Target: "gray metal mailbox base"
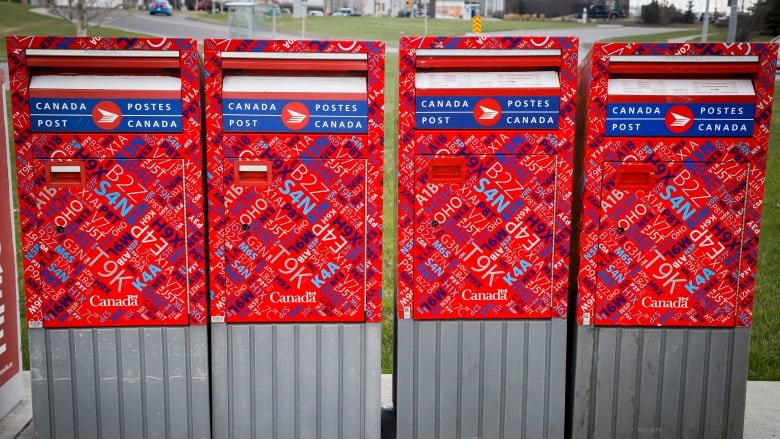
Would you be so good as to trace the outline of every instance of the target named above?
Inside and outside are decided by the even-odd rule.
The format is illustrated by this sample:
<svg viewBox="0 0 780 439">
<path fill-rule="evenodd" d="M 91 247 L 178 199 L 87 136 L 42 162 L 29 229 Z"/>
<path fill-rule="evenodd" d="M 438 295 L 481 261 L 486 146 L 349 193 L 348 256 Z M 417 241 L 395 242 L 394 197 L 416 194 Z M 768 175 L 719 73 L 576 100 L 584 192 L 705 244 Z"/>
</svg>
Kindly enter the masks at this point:
<svg viewBox="0 0 780 439">
<path fill-rule="evenodd" d="M 566 338 L 566 320 L 421 321 L 399 320 L 397 327 L 397 386 L 395 403 L 397 439 L 514 438 L 562 438 L 564 434 L 565 412 Z"/>
<path fill-rule="evenodd" d="M 573 438 L 742 438 L 744 424 L 747 364 L 750 330 L 746 328 L 627 328 L 578 326 L 573 416 Z"/>
<path fill-rule="evenodd" d="M 211 324 L 212 362 L 212 407 L 213 437 L 217 439 L 236 438 L 280 439 L 291 438 L 378 439 L 380 435 L 381 407 L 380 393 L 381 355 L 381 324 L 308 324 Z"/>
<path fill-rule="evenodd" d="M 210 437 L 207 326 L 185 327 L 102 328 L 76 329 L 29 329 L 33 422 L 36 438 L 206 438 Z"/>
</svg>

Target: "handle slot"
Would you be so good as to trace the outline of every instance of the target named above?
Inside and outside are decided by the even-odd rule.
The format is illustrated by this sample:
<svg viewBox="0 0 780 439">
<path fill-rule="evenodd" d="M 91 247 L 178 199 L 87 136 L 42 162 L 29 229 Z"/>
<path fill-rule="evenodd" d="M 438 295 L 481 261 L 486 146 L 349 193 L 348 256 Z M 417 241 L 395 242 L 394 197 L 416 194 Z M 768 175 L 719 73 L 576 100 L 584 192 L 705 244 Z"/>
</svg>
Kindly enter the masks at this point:
<svg viewBox="0 0 780 439">
<path fill-rule="evenodd" d="M 73 162 L 71 163 L 48 163 L 46 167 L 46 184 L 52 187 L 84 187 L 86 179 L 85 174 L 84 164 L 80 162 Z"/>
<path fill-rule="evenodd" d="M 251 162 L 237 162 L 235 169 L 235 181 L 237 185 L 244 186 L 270 186 L 272 179 L 272 175 L 271 168 L 268 162 L 253 161 Z"/>
<path fill-rule="evenodd" d="M 446 158 L 436 158 L 432 159 L 429 165 L 429 178 L 431 183 L 465 183 L 465 160 L 461 157 L 448 157 Z"/>
<path fill-rule="evenodd" d="M 626 165 L 618 168 L 616 174 L 616 188 L 623 190 L 649 190 L 654 186 L 655 178 L 653 177 L 654 171 L 653 167 L 649 165 Z"/>
</svg>

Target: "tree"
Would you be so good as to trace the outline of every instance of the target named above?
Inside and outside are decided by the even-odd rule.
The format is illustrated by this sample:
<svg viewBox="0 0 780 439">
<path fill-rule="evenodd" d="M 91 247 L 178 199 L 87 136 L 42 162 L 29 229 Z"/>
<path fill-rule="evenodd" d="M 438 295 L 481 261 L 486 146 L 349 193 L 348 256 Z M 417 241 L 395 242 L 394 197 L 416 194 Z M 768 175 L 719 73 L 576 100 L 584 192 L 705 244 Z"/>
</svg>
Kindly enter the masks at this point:
<svg viewBox="0 0 780 439">
<path fill-rule="evenodd" d="M 94 25 L 98 25 L 105 21 L 109 12 L 119 9 L 132 7 L 128 4 L 123 4 L 123 1 L 128 2 L 130 0 L 45 0 L 45 4 L 53 14 L 57 16 L 73 23 L 75 27 L 77 36 L 87 36 L 89 26 Z"/>
<path fill-rule="evenodd" d="M 689 0 L 687 4 L 687 8 L 683 15 L 682 20 L 685 23 L 694 23 L 696 18 L 694 13 L 693 10 L 693 0 Z"/>
<path fill-rule="evenodd" d="M 673 20 L 676 14 L 676 8 L 672 5 L 660 5 L 657 0 L 653 0 L 650 4 L 643 5 L 641 9 L 641 16 L 644 23 L 649 24 L 668 24 Z"/>
<path fill-rule="evenodd" d="M 754 7 L 753 16 L 763 17 L 762 33 L 775 36 L 780 35 L 780 0 L 760 0 Z"/>
</svg>

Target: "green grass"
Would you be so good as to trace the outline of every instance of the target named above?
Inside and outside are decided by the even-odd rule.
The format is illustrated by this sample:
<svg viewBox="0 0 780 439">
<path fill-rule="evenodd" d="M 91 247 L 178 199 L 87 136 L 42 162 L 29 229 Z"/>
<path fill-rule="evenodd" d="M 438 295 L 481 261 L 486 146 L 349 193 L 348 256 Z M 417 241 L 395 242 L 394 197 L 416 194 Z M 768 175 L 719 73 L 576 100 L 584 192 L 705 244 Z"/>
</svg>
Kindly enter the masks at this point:
<svg viewBox="0 0 780 439">
<path fill-rule="evenodd" d="M 748 380 L 761 380 L 780 381 L 780 344 L 778 336 L 780 332 L 780 88 L 775 89 L 771 134 L 764 197 L 758 264 L 758 270 L 750 348 Z"/>
<path fill-rule="evenodd" d="M 672 39 L 683 38 L 689 38 L 689 41 L 700 41 L 701 30 L 697 28 L 687 28 L 679 30 L 662 33 L 654 34 L 652 36 L 653 41 L 668 41 Z M 608 39 L 603 40 L 610 42 L 646 42 L 649 40 L 647 36 L 638 35 L 640 36 L 631 36 Z"/>
<path fill-rule="evenodd" d="M 779 91 L 775 96 L 775 107 L 766 182 L 764 210 L 758 267 L 758 277 L 750 351 L 749 380 L 780 380 L 780 345 L 777 341 L 780 330 L 780 233 L 780 102 Z M 386 63 L 385 116 L 385 157 L 383 271 L 383 289 L 382 368 L 384 374 L 392 372 L 392 342 L 396 277 L 397 153 L 397 86 L 398 58 L 396 53 L 387 53 Z M 351 39 L 382 40 L 395 45 L 401 35 L 424 34 L 424 20 L 419 18 L 331 17 L 306 17 L 306 35 L 312 37 L 325 37 Z M 30 6 L 1 2 L 0 7 L 0 29 L 3 35 L 16 34 L 39 35 L 74 35 L 74 26 L 61 20 L 29 12 Z M 506 22 L 494 20 L 483 20 L 483 32 L 557 27 L 590 26 L 576 23 L 546 22 Z M 471 22 L 463 20 L 440 20 L 428 19 L 428 35 L 452 35 L 471 32 Z M 695 41 L 700 29 L 685 29 L 643 37 L 635 37 L 630 41 L 661 41 L 689 36 Z M 277 33 L 300 34 L 301 20 L 288 16 L 278 17 Z M 90 35 L 128 35 L 128 33 L 112 29 L 95 28 L 90 30 Z M 717 41 L 725 40 L 725 31 L 710 27 L 710 40 Z M 226 14 L 201 14 L 196 15 L 209 20 L 226 21 Z M 23 347 L 25 351 L 25 368 L 28 368 L 26 331 L 23 327 Z M 1 53 L 5 54 L 5 42 L 3 38 Z"/>
<path fill-rule="evenodd" d="M 383 274 L 383 314 L 382 337 L 382 352 L 381 361 L 383 373 L 392 373 L 393 367 L 393 324 L 395 312 L 395 297 L 397 262 L 397 175 L 398 171 L 397 154 L 397 103 L 398 93 L 397 89 L 398 55 L 394 53 L 387 53 L 385 65 L 385 123 L 384 176 L 383 195 L 384 199 L 383 244 L 383 260 L 382 264 Z"/>
<path fill-rule="evenodd" d="M 420 18 L 375 17 L 368 16 L 360 17 L 317 16 L 305 18 L 305 34 L 307 38 L 381 40 L 391 44 L 397 44 L 399 37 L 405 35 L 460 35 L 472 32 L 472 24 L 470 20 L 437 19 L 428 19 L 426 32 L 426 19 Z M 485 19 L 482 22 L 482 33 L 508 31 L 557 28 L 579 26 L 596 26 L 592 24 L 581 24 L 572 22 L 550 21 L 509 21 Z M 281 34 L 300 35 L 302 28 L 302 19 L 293 17 L 289 14 L 276 17 L 276 32 Z M 227 23 L 227 13 L 212 14 L 200 12 L 194 15 L 204 20 Z M 270 31 L 272 27 L 271 17 L 264 17 L 263 27 Z"/>
</svg>

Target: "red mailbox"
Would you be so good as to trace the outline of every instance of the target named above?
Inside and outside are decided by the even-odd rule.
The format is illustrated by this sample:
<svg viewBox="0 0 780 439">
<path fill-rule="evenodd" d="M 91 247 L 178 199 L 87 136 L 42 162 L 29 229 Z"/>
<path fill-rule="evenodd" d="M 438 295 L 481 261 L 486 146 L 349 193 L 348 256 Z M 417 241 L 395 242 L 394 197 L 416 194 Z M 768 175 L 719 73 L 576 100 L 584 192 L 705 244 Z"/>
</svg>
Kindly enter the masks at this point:
<svg viewBox="0 0 780 439">
<path fill-rule="evenodd" d="M 588 109 L 584 147 L 585 179 L 581 255 L 579 322 L 583 324 L 645 326 L 750 326 L 751 320 L 758 240 L 774 78 L 770 72 L 773 53 L 767 45 L 661 45 L 599 44 L 594 47 L 583 70 L 582 82 Z"/>
<path fill-rule="evenodd" d="M 312 437 L 379 438 L 380 430 L 381 273 L 384 110 L 384 43 L 348 41 L 205 40 L 206 114 L 211 310 L 210 340 L 214 437 Z"/>
<path fill-rule="evenodd" d="M 566 316 L 574 121 L 576 38 L 401 38 L 399 136 L 399 274 L 398 317 L 404 319 L 560 318 Z"/>
<path fill-rule="evenodd" d="M 582 212 L 579 261 L 580 265 L 572 403 L 574 437 L 627 437 L 639 431 L 653 431 L 661 436 L 714 437 L 741 437 L 744 419 L 747 365 L 762 203 L 775 77 L 776 44 L 662 44 L 596 43 L 587 56 L 580 75 L 580 135 L 578 141 L 584 184 L 581 188 Z"/>
<path fill-rule="evenodd" d="M 562 437 L 564 433 L 569 260 L 575 121 L 576 74 L 578 42 L 574 37 L 478 37 L 402 37 L 399 48 L 399 126 L 398 285 L 396 339 L 396 431 L 399 438 L 505 437 Z"/>
<path fill-rule="evenodd" d="M 205 324 L 205 270 L 200 143 L 198 55 L 194 40 L 135 39 L 131 40 L 9 37 L 8 48 L 22 225 L 28 324 L 32 327 L 76 327 Z"/>
<path fill-rule="evenodd" d="M 7 40 L 21 223 L 25 290 L 31 352 L 33 418 L 36 437 L 93 437 L 142 436 L 146 432 L 167 432 L 173 436 L 204 437 L 209 434 L 209 378 L 207 340 L 205 216 L 200 98 L 200 60 L 195 39 L 11 36 Z"/>
<path fill-rule="evenodd" d="M 379 43 L 341 42 L 286 42 L 280 41 L 208 40 L 206 45 L 208 162 L 210 196 L 209 219 L 212 284 L 211 319 L 215 322 L 381 322 L 381 252 L 383 109 L 383 46 Z"/>
</svg>

